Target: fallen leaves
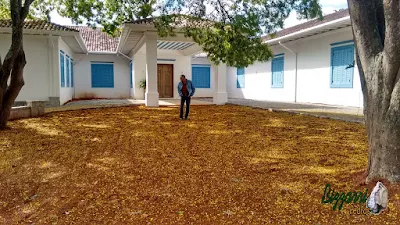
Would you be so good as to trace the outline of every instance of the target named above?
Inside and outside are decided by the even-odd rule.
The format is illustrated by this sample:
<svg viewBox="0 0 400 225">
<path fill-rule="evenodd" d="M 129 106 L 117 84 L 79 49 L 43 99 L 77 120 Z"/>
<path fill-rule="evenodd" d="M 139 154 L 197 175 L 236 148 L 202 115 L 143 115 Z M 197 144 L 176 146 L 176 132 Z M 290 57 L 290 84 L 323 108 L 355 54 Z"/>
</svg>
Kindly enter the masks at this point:
<svg viewBox="0 0 400 225">
<path fill-rule="evenodd" d="M 372 224 L 377 222 L 396 223 L 400 200 L 398 186 L 390 186 L 389 210 L 378 217 L 349 215 L 345 207 L 340 213 L 320 203 L 325 183 L 330 183 L 335 189 L 343 191 L 363 190 L 366 184 L 361 186 L 356 178 L 367 166 L 367 138 L 363 125 L 304 116 L 270 112 L 265 110 L 229 105 L 224 106 L 193 106 L 189 121 L 179 121 L 177 107 L 148 108 L 140 106 L 84 110 L 52 113 L 42 118 L 28 119 L 10 122 L 11 130 L 0 131 L 0 221 L 5 223 L 68 224 L 258 224 L 270 223 L 307 224 L 345 224 L 355 223 Z"/>
</svg>

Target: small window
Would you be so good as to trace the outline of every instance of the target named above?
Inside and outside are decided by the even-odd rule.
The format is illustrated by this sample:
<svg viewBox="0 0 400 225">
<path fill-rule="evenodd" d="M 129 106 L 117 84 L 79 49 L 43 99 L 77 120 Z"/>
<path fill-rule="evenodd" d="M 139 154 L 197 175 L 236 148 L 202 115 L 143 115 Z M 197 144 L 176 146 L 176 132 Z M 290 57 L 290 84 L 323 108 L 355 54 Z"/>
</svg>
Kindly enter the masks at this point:
<svg viewBox="0 0 400 225">
<path fill-rule="evenodd" d="M 272 61 L 272 66 L 271 64 L 272 70 L 272 88 L 283 88 L 284 86 L 284 55 L 279 55 L 281 56 L 275 56 L 275 57 Z"/>
<path fill-rule="evenodd" d="M 193 83 L 196 88 L 210 88 L 210 83 L 211 77 L 210 79 L 211 74 L 210 70 L 211 66 L 209 65 L 192 65 L 192 79 Z"/>
<path fill-rule="evenodd" d="M 133 74 L 133 70 L 132 72 L 133 66 L 132 61 L 130 61 L 130 88 L 133 88 L 133 76 L 132 78 Z"/>
<path fill-rule="evenodd" d="M 60 73 L 61 79 L 60 77 L 61 81 L 61 87 L 65 87 L 65 71 L 64 67 L 65 59 L 64 52 L 62 51 L 60 51 Z"/>
<path fill-rule="evenodd" d="M 331 48 L 331 81 L 330 88 L 353 88 L 353 84 L 354 66 L 355 62 L 354 59 L 354 44 L 349 45 L 336 47 Z"/>
<path fill-rule="evenodd" d="M 97 63 L 93 62 L 92 61 L 91 68 L 92 88 L 114 88 L 114 64 L 112 63 L 105 63 L 101 62 Z"/>
<path fill-rule="evenodd" d="M 70 62 L 71 68 L 70 66 L 71 70 L 71 87 L 74 87 L 74 71 L 73 60 L 72 58 Z"/>
<path fill-rule="evenodd" d="M 68 55 L 66 57 L 66 87 L 70 87 L 70 59 Z"/>
<path fill-rule="evenodd" d="M 237 68 L 237 88 L 245 88 L 245 69 L 243 68 Z"/>
</svg>

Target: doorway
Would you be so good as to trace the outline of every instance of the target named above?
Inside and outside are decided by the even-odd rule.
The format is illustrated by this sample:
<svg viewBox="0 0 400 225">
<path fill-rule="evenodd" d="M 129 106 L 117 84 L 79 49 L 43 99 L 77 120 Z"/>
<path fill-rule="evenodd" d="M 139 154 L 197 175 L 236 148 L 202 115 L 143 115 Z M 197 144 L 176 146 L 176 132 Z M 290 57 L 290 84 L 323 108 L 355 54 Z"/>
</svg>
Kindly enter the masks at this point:
<svg viewBox="0 0 400 225">
<path fill-rule="evenodd" d="M 157 65 L 158 85 L 158 89 L 159 97 L 162 98 L 173 98 L 173 64 L 159 64 Z"/>
</svg>

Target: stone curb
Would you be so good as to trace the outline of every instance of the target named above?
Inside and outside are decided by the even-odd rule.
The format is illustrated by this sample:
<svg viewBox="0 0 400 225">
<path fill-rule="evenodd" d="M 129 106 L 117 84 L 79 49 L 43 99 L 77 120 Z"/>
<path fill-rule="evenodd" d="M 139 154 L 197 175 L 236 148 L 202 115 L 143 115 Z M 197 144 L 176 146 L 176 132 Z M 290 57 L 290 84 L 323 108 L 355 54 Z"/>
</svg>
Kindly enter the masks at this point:
<svg viewBox="0 0 400 225">
<path fill-rule="evenodd" d="M 276 112 L 281 113 L 281 112 L 293 114 L 300 115 L 310 116 L 319 118 L 337 120 L 347 122 L 358 123 L 365 124 L 364 120 L 363 118 L 357 119 L 352 119 L 334 116 L 318 115 L 318 113 L 313 113 L 301 111 L 285 110 L 281 109 L 267 108 L 260 107 L 248 105 L 244 105 L 232 103 L 226 103 L 232 105 L 245 106 L 253 108 L 267 110 L 271 112 Z M 346 115 L 353 116 L 350 114 L 343 114 L 335 113 L 338 115 Z"/>
</svg>

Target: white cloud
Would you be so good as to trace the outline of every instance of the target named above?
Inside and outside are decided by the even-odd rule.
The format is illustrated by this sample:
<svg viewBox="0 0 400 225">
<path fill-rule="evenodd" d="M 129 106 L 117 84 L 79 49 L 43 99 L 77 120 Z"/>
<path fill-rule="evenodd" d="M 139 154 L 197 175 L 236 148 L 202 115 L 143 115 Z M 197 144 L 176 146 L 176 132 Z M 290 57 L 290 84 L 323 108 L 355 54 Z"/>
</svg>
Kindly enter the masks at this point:
<svg viewBox="0 0 400 225">
<path fill-rule="evenodd" d="M 54 11 L 50 13 L 51 21 L 51 22 L 61 25 L 73 25 L 72 21 L 68 18 L 63 17 L 58 14 L 58 13 Z"/>
<path fill-rule="evenodd" d="M 285 21 L 284 29 L 285 28 L 286 28 L 294 26 L 304 22 L 306 22 L 306 20 L 298 20 L 296 16 L 297 16 L 296 12 L 291 12 L 289 16 Z"/>
<path fill-rule="evenodd" d="M 336 9 L 337 10 L 341 9 L 348 8 L 347 4 L 347 0 L 334 0 L 336 1 L 328 0 L 320 0 L 320 2 L 322 6 L 322 10 L 324 15 L 334 13 Z M 284 28 L 292 27 L 293 26 L 306 22 L 306 20 L 297 20 L 296 16 L 296 12 L 292 12 L 289 17 L 285 20 L 285 24 Z"/>
<path fill-rule="evenodd" d="M 320 0 L 320 4 L 324 7 L 334 7 L 336 8 L 346 6 L 347 9 L 347 0 Z"/>
</svg>

